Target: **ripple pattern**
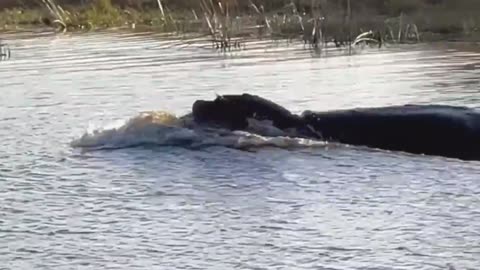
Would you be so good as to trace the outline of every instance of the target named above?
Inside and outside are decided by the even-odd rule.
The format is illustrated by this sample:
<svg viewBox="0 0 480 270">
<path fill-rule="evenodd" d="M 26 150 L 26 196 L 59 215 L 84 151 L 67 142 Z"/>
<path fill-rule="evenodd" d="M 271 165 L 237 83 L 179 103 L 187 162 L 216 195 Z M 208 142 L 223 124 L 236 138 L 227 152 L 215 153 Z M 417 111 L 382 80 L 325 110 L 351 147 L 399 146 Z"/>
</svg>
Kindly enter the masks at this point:
<svg viewBox="0 0 480 270">
<path fill-rule="evenodd" d="M 247 43 L 246 51 L 217 53 L 200 41 L 188 43 L 149 33 L 105 33 L 69 35 L 7 33 L 0 36 L 13 52 L 11 58 L 0 62 L 0 207 L 0 269 L 347 269 L 480 269 L 480 198 L 479 163 L 342 146 L 293 150 L 270 148 L 249 152 L 219 147 L 196 150 L 173 147 L 145 147 L 80 153 L 68 145 L 91 125 L 106 125 L 129 118 L 140 111 L 164 110 L 179 114 L 187 112 L 195 99 L 212 97 L 216 94 L 247 92 L 263 95 L 297 111 L 308 109 L 324 110 L 352 107 L 413 103 L 455 104 L 478 107 L 478 84 L 480 56 L 478 47 L 466 44 L 434 44 L 363 50 L 352 56 L 331 48 L 320 55 L 313 55 L 300 44 L 275 44 L 269 41 Z"/>
</svg>

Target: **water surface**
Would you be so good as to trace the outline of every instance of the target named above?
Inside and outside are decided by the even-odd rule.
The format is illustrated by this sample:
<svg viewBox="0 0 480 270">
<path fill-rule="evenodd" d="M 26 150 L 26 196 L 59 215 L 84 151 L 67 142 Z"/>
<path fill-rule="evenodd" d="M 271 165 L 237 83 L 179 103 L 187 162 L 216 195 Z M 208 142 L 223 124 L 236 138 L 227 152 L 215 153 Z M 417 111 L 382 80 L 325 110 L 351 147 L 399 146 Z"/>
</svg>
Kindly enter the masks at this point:
<svg viewBox="0 0 480 270">
<path fill-rule="evenodd" d="M 149 145 L 133 148 L 83 152 L 70 146 L 71 141 L 81 136 L 90 127 L 103 127 L 129 118 L 141 111 L 164 110 L 180 115 L 188 112 L 192 103 L 199 98 L 211 99 L 216 94 L 254 93 L 273 100 L 296 112 L 308 109 L 321 110 L 412 103 L 436 103 L 479 107 L 480 50 L 478 45 L 456 44 L 432 44 L 364 50 L 353 56 L 334 50 L 320 56 L 311 53 L 300 44 L 249 43 L 243 52 L 218 53 L 208 45 L 195 43 L 188 45 L 149 34 L 101 34 L 53 36 L 49 34 L 4 34 L 2 38 L 12 51 L 11 59 L 0 62 L 0 237 L 0 259 L 3 269 L 450 269 L 480 269 L 480 163 L 343 146 L 294 149 L 264 148 L 249 152 L 218 146 L 199 149 Z"/>
</svg>

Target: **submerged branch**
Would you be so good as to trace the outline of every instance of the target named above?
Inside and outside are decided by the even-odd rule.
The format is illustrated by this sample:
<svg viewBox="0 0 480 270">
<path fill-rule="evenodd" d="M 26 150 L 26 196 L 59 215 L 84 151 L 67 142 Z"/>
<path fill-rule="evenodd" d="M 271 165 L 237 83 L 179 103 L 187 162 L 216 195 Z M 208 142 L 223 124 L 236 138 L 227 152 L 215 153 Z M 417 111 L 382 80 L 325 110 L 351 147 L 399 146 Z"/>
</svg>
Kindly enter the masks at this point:
<svg viewBox="0 0 480 270">
<path fill-rule="evenodd" d="M 11 53 L 10 49 L 6 44 L 2 44 L 0 40 L 0 60 L 6 60 L 10 59 L 11 55 Z"/>
</svg>

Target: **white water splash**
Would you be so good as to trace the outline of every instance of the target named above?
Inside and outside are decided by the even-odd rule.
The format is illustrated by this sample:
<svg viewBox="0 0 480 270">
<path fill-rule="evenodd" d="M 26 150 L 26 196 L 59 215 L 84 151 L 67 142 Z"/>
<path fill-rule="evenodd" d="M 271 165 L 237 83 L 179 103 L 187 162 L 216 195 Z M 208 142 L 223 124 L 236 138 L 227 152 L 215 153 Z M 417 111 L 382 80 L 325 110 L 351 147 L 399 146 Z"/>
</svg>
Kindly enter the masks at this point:
<svg viewBox="0 0 480 270">
<path fill-rule="evenodd" d="M 100 149 L 123 148 L 151 144 L 155 145 L 172 146 L 197 147 L 202 146 L 222 146 L 234 148 L 255 148 L 268 146 L 281 148 L 304 147 L 313 147 L 326 146 L 325 142 L 308 139 L 287 136 L 283 131 L 277 129 L 267 122 L 259 122 L 249 121 L 252 132 L 238 131 L 231 131 L 197 126 L 188 118 L 180 119 L 171 114 L 164 112 L 144 112 L 132 118 L 125 121 L 120 121 L 104 127 L 89 127 L 85 133 L 79 138 L 72 141 L 71 146 L 77 148 Z"/>
</svg>

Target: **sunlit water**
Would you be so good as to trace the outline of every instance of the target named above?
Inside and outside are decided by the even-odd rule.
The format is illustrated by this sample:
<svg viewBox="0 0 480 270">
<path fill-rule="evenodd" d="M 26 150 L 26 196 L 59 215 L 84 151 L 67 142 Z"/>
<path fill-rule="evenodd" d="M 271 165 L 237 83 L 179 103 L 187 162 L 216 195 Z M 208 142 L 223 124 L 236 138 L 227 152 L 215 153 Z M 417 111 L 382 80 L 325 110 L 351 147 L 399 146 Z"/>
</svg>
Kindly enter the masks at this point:
<svg viewBox="0 0 480 270">
<path fill-rule="evenodd" d="M 334 50 L 319 57 L 297 44 L 290 45 L 269 43 L 247 44 L 245 51 L 222 54 L 195 43 L 188 45 L 147 34 L 104 34 L 67 36 L 6 34 L 1 36 L 12 52 L 11 59 L 0 62 L 0 269 L 421 269 L 480 269 L 480 163 L 335 145 L 294 141 L 303 147 L 291 147 L 291 141 L 245 151 L 211 140 L 209 147 L 185 147 L 154 137 L 163 130 L 144 128 L 124 133 L 125 123 L 145 111 L 166 111 L 178 116 L 188 113 L 193 102 L 198 98 L 213 99 L 215 94 L 252 93 L 271 99 L 295 112 L 410 103 L 438 103 L 480 107 L 480 45 L 427 45 L 365 50 L 353 56 Z M 105 132 L 93 142 L 116 148 L 90 151 L 72 147 L 72 143 L 91 133 Z"/>
</svg>

